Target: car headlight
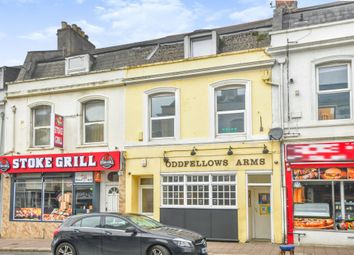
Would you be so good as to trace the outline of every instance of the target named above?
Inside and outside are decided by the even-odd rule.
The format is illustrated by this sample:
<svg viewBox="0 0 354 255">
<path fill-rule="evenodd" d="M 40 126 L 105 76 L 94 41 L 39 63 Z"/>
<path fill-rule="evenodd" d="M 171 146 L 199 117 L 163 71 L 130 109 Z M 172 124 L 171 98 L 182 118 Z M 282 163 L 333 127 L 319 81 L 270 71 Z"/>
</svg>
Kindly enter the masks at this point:
<svg viewBox="0 0 354 255">
<path fill-rule="evenodd" d="M 191 241 L 179 238 L 175 238 L 177 239 L 173 239 L 173 241 L 176 245 L 180 247 L 184 247 L 193 248 L 193 245 Z"/>
</svg>

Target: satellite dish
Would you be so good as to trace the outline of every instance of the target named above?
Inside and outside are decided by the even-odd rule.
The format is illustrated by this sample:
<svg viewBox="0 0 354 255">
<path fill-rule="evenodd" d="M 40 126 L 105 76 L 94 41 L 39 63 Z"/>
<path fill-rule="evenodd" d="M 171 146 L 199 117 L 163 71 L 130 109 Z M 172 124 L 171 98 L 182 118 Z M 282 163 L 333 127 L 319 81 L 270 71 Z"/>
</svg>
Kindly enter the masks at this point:
<svg viewBox="0 0 354 255">
<path fill-rule="evenodd" d="M 269 136 L 270 141 L 271 140 L 280 140 L 283 136 L 283 129 L 281 128 L 273 128 L 271 129 L 270 130 L 268 134 Z"/>
</svg>

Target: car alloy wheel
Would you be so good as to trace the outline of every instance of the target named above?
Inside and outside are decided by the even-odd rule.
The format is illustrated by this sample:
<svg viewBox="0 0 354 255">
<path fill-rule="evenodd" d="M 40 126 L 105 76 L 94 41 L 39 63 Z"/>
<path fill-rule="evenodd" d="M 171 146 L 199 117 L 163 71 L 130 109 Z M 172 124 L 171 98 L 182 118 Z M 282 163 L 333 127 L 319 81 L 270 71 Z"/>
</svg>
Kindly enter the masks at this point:
<svg viewBox="0 0 354 255">
<path fill-rule="evenodd" d="M 56 255 L 76 255 L 76 253 L 73 246 L 71 244 L 67 243 L 63 243 L 59 245 L 56 251 Z"/>
<path fill-rule="evenodd" d="M 158 245 L 153 247 L 152 248 L 150 251 L 149 255 L 170 255 L 170 253 L 165 247 Z"/>
</svg>

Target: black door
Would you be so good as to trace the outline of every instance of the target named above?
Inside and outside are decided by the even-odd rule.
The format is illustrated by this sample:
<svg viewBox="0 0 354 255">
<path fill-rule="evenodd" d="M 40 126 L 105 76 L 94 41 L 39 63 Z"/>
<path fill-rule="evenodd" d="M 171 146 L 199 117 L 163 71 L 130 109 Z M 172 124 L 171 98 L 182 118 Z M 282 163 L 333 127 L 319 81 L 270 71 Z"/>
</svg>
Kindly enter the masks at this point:
<svg viewBox="0 0 354 255">
<path fill-rule="evenodd" d="M 104 216 L 104 236 L 102 239 L 102 251 L 103 255 L 141 255 L 140 233 L 127 233 L 126 229 L 133 226 L 130 223 L 123 219 L 119 217 L 113 216 Z"/>
<path fill-rule="evenodd" d="M 104 234 L 104 229 L 100 227 L 103 225 L 101 223 L 102 217 L 98 216 L 92 216 L 90 217 L 86 217 L 72 225 L 72 230 L 73 232 L 71 236 L 72 243 L 73 243 L 79 255 L 101 255 L 102 241 L 102 237 Z"/>
<path fill-rule="evenodd" d="M 93 212 L 94 210 L 93 205 L 94 207 L 94 190 L 92 185 L 77 185 L 74 190 L 74 214 L 81 214 Z"/>
</svg>

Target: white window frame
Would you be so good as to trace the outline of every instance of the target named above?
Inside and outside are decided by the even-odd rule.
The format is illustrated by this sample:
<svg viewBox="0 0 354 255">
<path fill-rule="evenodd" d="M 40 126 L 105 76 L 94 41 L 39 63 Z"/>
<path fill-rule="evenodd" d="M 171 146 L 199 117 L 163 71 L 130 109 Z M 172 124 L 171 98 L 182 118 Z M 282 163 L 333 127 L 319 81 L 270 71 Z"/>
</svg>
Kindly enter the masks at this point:
<svg viewBox="0 0 354 255">
<path fill-rule="evenodd" d="M 252 134 L 252 115 L 251 92 L 251 81 L 242 79 L 230 79 L 228 80 L 219 81 L 214 83 L 209 86 L 209 98 L 210 106 L 209 104 L 210 120 L 210 138 L 215 139 L 215 138 L 220 139 L 229 139 L 233 137 L 241 139 L 250 139 Z M 245 110 L 240 110 L 230 111 L 224 112 L 224 114 L 229 113 L 233 113 L 244 112 L 244 132 L 232 133 L 217 133 L 218 128 L 217 111 L 217 104 L 216 91 L 219 89 L 230 87 L 228 88 L 237 87 L 245 87 Z"/>
<path fill-rule="evenodd" d="M 84 55 L 79 55 L 65 58 L 65 75 L 69 75 L 78 73 L 89 72 L 90 70 L 90 55 L 88 54 L 82 54 Z M 82 59 L 83 65 L 80 67 L 74 68 L 70 68 L 70 62 L 77 59 Z"/>
<path fill-rule="evenodd" d="M 54 104 L 50 102 L 37 102 L 30 105 L 28 105 L 29 109 L 29 115 L 27 116 L 30 116 L 29 121 L 30 125 L 28 126 L 30 127 L 29 134 L 30 140 L 29 144 L 29 148 L 53 148 L 54 146 Z M 34 124 L 35 124 L 34 118 L 35 118 L 34 112 L 35 108 L 39 107 L 41 106 L 46 106 L 50 107 L 51 111 L 50 116 L 50 125 L 48 126 L 44 126 L 35 128 Z M 35 142 L 35 129 L 39 129 L 41 128 L 49 128 L 50 132 L 50 136 L 49 143 L 48 145 L 36 145 Z"/>
<path fill-rule="evenodd" d="M 180 138 L 180 94 L 179 89 L 170 87 L 163 87 L 161 88 L 156 88 L 151 90 L 145 91 L 144 96 L 144 112 L 143 121 L 144 125 L 143 140 L 145 143 L 150 142 L 168 140 L 166 141 L 172 140 L 176 140 Z M 151 100 L 151 96 L 159 94 L 169 94 L 167 93 L 174 94 L 175 98 L 175 117 L 168 116 L 164 117 L 157 117 L 151 118 L 151 108 L 150 104 Z M 152 138 L 151 133 L 151 119 L 170 119 L 174 118 L 174 137 L 166 137 Z"/>
<path fill-rule="evenodd" d="M 86 145 L 90 146 L 90 145 L 94 146 L 105 145 L 107 144 L 108 130 L 108 99 L 106 96 L 100 95 L 92 95 L 94 96 L 90 96 L 82 98 L 78 100 L 78 106 L 79 104 L 78 110 L 80 118 L 79 119 L 79 123 L 78 128 L 79 126 L 78 134 L 81 134 L 77 137 L 79 138 L 78 144 L 81 145 L 86 146 Z M 87 143 L 85 137 L 85 110 L 84 105 L 89 102 L 91 101 L 95 101 L 96 100 L 102 100 L 104 103 L 104 112 L 105 110 L 104 119 L 105 117 L 103 124 L 104 124 L 104 137 L 103 141 L 97 142 Z M 89 124 L 94 124 L 101 123 L 103 122 L 97 122 L 93 123 Z"/>
<path fill-rule="evenodd" d="M 342 62 L 338 62 L 327 64 L 317 64 L 315 68 L 316 76 L 316 120 L 320 122 L 329 121 L 342 121 L 351 120 L 353 115 L 352 102 L 352 86 L 351 65 L 348 61 L 344 61 Z M 349 92 L 349 101 L 350 117 L 346 119 L 338 119 L 320 120 L 319 117 L 319 104 L 318 99 L 319 95 L 323 95 L 328 94 L 328 95 L 340 93 L 344 93 L 342 92 Z M 348 81 L 348 88 L 342 89 L 334 89 L 330 90 L 320 91 L 319 85 L 319 69 L 325 67 L 345 66 L 344 65 L 348 66 L 347 67 Z"/>
<path fill-rule="evenodd" d="M 160 208 L 188 208 L 211 209 L 238 209 L 238 195 L 237 172 L 227 172 L 223 171 L 221 172 L 202 172 L 180 173 L 167 173 L 161 174 L 161 181 L 160 185 L 161 187 Z M 187 186 L 192 185 L 197 185 L 199 184 L 204 185 L 207 183 L 205 182 L 187 182 L 187 176 L 194 176 L 197 175 L 204 175 L 202 176 L 209 175 L 209 182 L 207 182 L 209 186 L 209 205 L 187 205 Z M 163 177 L 170 176 L 179 176 L 183 175 L 184 197 L 184 205 L 163 205 L 163 186 L 171 184 L 167 182 L 166 185 L 163 181 Z M 214 206 L 212 202 L 213 197 L 212 196 L 212 186 L 216 184 L 221 184 L 229 185 L 227 184 L 235 185 L 235 205 L 228 205 L 222 206 L 218 205 Z M 231 175 L 235 176 L 235 181 L 223 182 L 213 182 L 212 177 L 216 175 L 226 175 L 231 176 Z M 178 182 L 178 186 L 182 183 Z M 176 183 L 172 183 L 173 186 Z"/>
<path fill-rule="evenodd" d="M 193 55 L 192 48 L 192 44 L 193 40 L 194 40 L 206 37 L 211 36 L 212 51 L 211 54 L 205 56 L 217 54 L 218 42 L 218 37 L 216 31 L 212 31 L 210 32 L 202 33 L 190 35 L 185 36 L 184 41 L 184 54 L 185 58 L 190 58 L 194 57 Z M 204 57 L 202 56 L 196 56 L 199 57 Z"/>
</svg>

